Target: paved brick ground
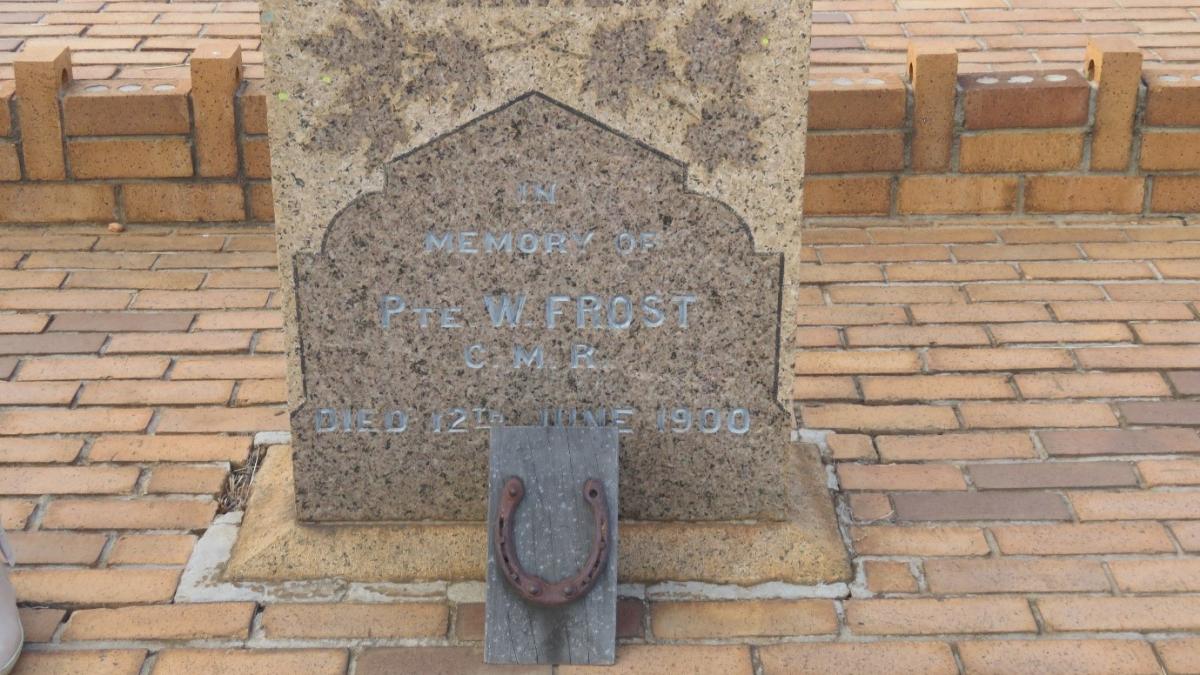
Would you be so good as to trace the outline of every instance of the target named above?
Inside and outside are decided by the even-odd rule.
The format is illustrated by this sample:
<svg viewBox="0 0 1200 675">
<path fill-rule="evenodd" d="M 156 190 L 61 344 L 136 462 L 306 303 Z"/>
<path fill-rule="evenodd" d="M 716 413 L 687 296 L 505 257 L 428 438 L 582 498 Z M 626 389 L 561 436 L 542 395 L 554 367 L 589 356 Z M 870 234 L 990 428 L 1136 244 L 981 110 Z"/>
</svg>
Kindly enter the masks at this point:
<svg viewBox="0 0 1200 675">
<path fill-rule="evenodd" d="M 960 49 L 963 71 L 1079 67 L 1087 35 L 1128 35 L 1144 52 L 1148 63 L 1200 64 L 1200 6 L 1196 0 L 814 0 L 814 65 L 821 70 L 902 71 L 909 38 L 939 38 Z M 76 75 L 79 79 L 130 78 L 186 78 L 187 70 L 180 67 L 199 37 L 238 39 L 244 46 L 248 77 L 262 77 L 257 2 L 148 2 L 121 0 L 0 0 L 0 79 L 12 79 L 12 56 L 27 39 L 68 39 L 75 53 Z"/>
<path fill-rule="evenodd" d="M 902 223 L 808 231 L 803 299 L 796 397 L 806 427 L 834 430 L 827 457 L 841 485 L 837 498 L 859 577 L 849 598 L 726 602 L 622 601 L 620 667 L 602 672 L 788 673 L 805 672 L 1197 672 L 1200 657 L 1200 229 L 1179 222 L 1067 225 L 980 223 L 932 227 Z M 267 229 L 147 228 L 112 236 L 97 228 L 8 229 L 0 235 L 0 516 L 12 533 L 20 564 L 14 575 L 31 645 L 19 673 L 327 673 L 464 672 L 478 662 L 482 606 L 437 595 L 406 603 L 172 603 L 183 565 L 214 516 L 229 469 L 248 460 L 253 432 L 283 428 L 283 364 L 272 237 Z"/>
</svg>

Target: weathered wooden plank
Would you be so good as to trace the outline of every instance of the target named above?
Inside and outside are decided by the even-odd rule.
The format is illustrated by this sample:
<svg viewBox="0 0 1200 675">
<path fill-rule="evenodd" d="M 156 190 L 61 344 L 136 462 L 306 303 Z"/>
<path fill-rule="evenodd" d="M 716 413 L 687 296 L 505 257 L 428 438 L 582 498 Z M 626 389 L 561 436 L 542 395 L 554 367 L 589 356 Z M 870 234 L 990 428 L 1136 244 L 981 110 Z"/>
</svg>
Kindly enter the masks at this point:
<svg viewBox="0 0 1200 675">
<path fill-rule="evenodd" d="M 560 427 L 510 427 L 492 429 L 490 443 L 489 502 L 489 533 L 485 638 L 485 660 L 489 663 L 553 663 L 612 664 L 615 657 L 617 533 L 617 479 L 618 431 L 614 428 Z M 507 478 L 516 475 L 525 483 L 525 495 L 516 512 L 514 533 L 518 556 L 525 570 L 554 583 L 575 574 L 589 555 L 593 537 L 593 513 L 581 494 L 584 482 L 591 478 L 601 479 L 607 493 L 610 528 L 610 550 L 602 576 L 586 597 L 561 607 L 540 607 L 525 602 L 501 576 L 494 553 L 495 524 L 501 490 Z"/>
</svg>

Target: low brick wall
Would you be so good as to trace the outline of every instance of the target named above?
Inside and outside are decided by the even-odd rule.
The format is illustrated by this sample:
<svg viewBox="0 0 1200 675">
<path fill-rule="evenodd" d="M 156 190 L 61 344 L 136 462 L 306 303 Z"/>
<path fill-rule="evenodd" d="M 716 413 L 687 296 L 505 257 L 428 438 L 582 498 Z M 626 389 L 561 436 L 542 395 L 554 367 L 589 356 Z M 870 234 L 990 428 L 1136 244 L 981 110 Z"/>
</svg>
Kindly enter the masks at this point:
<svg viewBox="0 0 1200 675">
<path fill-rule="evenodd" d="M 816 77 L 812 79 L 805 202 L 806 216 L 821 219 L 992 214 L 1171 214 L 1200 212 L 1200 70 L 1163 69 L 1143 72 L 1141 54 L 1127 39 L 1091 39 L 1083 69 L 959 75 L 957 54 L 940 46 L 914 44 L 909 51 L 909 78 L 873 74 Z M 15 61 L 15 83 L 0 83 L 0 223 L 101 221 L 142 222 L 268 222 L 273 220 L 264 91 L 259 84 L 241 80 L 241 56 L 236 42 L 204 42 L 191 56 L 191 80 L 70 81 L 70 50 L 46 45 L 25 50 Z"/>
</svg>

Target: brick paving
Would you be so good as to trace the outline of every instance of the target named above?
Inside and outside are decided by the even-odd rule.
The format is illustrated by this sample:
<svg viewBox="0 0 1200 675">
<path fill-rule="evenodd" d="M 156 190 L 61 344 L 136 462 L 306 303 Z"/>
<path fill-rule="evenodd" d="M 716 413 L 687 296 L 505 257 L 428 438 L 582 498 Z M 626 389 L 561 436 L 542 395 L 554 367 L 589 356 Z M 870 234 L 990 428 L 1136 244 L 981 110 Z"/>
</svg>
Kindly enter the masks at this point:
<svg viewBox="0 0 1200 675">
<path fill-rule="evenodd" d="M 840 482 L 836 497 L 857 576 L 847 597 L 720 601 L 625 597 L 620 603 L 620 664 L 604 673 L 987 672 L 1196 673 L 1200 652 L 1200 230 L 1181 221 L 1052 223 L 973 220 L 959 224 L 888 221 L 808 228 L 795 399 L 806 428 L 829 430 L 825 458 Z M 274 245 L 269 228 L 135 228 L 118 236 L 94 227 L 7 228 L 0 238 L 0 520 L 12 535 L 20 565 L 13 574 L 30 645 L 18 673 L 311 673 L 466 672 L 479 663 L 483 608 L 475 600 L 437 591 L 406 601 L 293 602 L 237 598 L 205 603 L 174 603 L 184 564 L 218 512 L 229 473 L 251 459 L 254 433 L 285 429 L 281 317 L 277 308 Z"/>
<path fill-rule="evenodd" d="M 813 63 L 818 71 L 904 71 L 907 42 L 912 38 L 939 40 L 959 50 L 964 72 L 1038 68 L 1074 68 L 1082 61 L 1087 36 L 1108 35 L 1130 37 L 1143 51 L 1149 64 L 1200 64 L 1200 8 L 1195 0 L 814 0 Z M 231 39 L 241 42 L 248 78 L 263 77 L 258 2 L 245 1 L 215 2 L 149 2 L 118 0 L 0 0 L 0 79 L 12 79 L 12 56 L 28 41 L 44 39 L 67 40 L 75 52 L 75 74 L 78 79 L 186 79 L 184 63 L 200 37 Z"/>
</svg>

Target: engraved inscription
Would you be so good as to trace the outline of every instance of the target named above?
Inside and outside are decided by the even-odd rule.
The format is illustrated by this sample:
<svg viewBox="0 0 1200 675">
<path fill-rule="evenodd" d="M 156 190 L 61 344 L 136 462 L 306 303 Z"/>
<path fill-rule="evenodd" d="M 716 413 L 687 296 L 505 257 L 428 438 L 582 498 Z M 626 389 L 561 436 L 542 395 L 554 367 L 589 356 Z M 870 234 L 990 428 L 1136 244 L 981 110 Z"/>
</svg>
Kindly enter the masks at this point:
<svg viewBox="0 0 1200 675">
<path fill-rule="evenodd" d="M 305 364 L 303 403 L 292 412 L 298 511 L 305 520 L 401 519 L 475 519 L 483 516 L 488 431 L 499 426 L 613 427 L 621 434 L 622 517 L 651 519 L 785 518 L 792 504 L 794 466 L 788 446 L 789 418 L 775 396 L 783 259 L 755 250 L 748 228 L 722 203 L 686 191 L 685 167 L 538 95 L 530 95 L 386 166 L 383 191 L 359 197 L 331 223 L 319 252 L 294 259 L 301 356 Z M 718 474 L 738 480 L 714 482 Z"/>
</svg>

